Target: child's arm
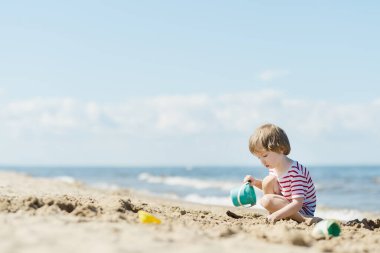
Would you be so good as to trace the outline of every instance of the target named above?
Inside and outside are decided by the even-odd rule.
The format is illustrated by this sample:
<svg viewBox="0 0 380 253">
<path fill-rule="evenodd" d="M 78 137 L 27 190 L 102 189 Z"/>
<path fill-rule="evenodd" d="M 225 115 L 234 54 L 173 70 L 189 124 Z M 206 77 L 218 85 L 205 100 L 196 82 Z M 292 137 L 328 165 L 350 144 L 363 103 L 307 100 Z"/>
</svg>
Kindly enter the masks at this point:
<svg viewBox="0 0 380 253">
<path fill-rule="evenodd" d="M 285 218 L 289 217 L 298 213 L 298 212 L 302 207 L 304 199 L 302 198 L 295 198 L 287 205 L 273 213 L 268 216 L 268 219 L 271 221 L 276 221 Z"/>
<path fill-rule="evenodd" d="M 262 180 L 255 179 L 255 178 L 250 175 L 249 175 L 245 176 L 245 177 L 243 181 L 244 183 L 249 182 L 250 182 L 250 185 L 254 186 L 260 189 L 262 189 Z"/>
<path fill-rule="evenodd" d="M 262 180 L 255 179 L 253 182 L 254 186 L 262 190 Z"/>
</svg>

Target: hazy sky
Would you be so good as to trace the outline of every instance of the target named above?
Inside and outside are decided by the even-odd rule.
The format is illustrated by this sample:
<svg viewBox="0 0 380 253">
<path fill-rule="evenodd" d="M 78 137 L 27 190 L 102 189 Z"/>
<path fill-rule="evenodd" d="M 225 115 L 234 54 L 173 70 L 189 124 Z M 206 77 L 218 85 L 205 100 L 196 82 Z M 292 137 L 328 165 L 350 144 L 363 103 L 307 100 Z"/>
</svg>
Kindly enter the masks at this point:
<svg viewBox="0 0 380 253">
<path fill-rule="evenodd" d="M 290 157 L 307 164 L 380 164 L 379 148 L 380 136 L 380 3 L 376 1 L 164 1 L 2 1 L 0 11 L 0 164 L 45 165 L 259 165 L 258 161 L 249 154 L 247 143 L 251 132 L 262 123 L 271 122 L 278 124 L 288 133 L 292 148 Z"/>
</svg>

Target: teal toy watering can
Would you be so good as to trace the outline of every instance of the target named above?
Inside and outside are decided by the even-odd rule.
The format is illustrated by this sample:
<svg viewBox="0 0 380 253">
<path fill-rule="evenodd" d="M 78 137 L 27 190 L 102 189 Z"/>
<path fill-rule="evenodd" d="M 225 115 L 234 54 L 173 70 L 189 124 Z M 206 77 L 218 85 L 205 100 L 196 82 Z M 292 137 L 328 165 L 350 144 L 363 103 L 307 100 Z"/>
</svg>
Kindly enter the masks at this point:
<svg viewBox="0 0 380 253">
<path fill-rule="evenodd" d="M 254 188 L 251 186 L 249 182 L 246 182 L 248 183 L 242 185 L 242 186 L 235 188 L 230 191 L 230 196 L 234 206 L 241 206 L 250 205 L 252 206 L 256 204 L 256 196 Z"/>
</svg>

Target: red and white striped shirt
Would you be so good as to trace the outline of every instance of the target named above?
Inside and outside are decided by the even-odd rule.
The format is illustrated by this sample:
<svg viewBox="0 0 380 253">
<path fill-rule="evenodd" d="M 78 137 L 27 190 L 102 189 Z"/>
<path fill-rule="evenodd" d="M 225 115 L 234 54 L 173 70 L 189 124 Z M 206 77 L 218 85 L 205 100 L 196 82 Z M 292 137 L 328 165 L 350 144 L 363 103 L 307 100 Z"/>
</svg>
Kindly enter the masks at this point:
<svg viewBox="0 0 380 253">
<path fill-rule="evenodd" d="M 307 168 L 300 164 L 295 160 L 292 165 L 284 175 L 278 176 L 274 169 L 270 169 L 268 173 L 275 175 L 279 183 L 281 193 L 287 200 L 291 201 L 296 198 L 304 198 L 302 209 L 299 211 L 302 215 L 313 216 L 315 211 L 317 198 L 316 197 L 316 190 Z"/>
</svg>

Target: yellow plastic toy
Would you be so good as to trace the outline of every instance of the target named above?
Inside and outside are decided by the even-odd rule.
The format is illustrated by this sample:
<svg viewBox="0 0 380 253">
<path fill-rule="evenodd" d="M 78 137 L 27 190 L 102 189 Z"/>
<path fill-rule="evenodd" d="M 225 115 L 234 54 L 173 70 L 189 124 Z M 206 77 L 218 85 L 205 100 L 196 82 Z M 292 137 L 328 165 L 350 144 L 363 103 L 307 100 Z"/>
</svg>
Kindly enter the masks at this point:
<svg viewBox="0 0 380 253">
<path fill-rule="evenodd" d="M 151 214 L 147 212 L 141 210 L 139 211 L 138 212 L 140 222 L 146 224 L 151 223 L 160 224 L 161 222 L 162 221 Z"/>
</svg>

